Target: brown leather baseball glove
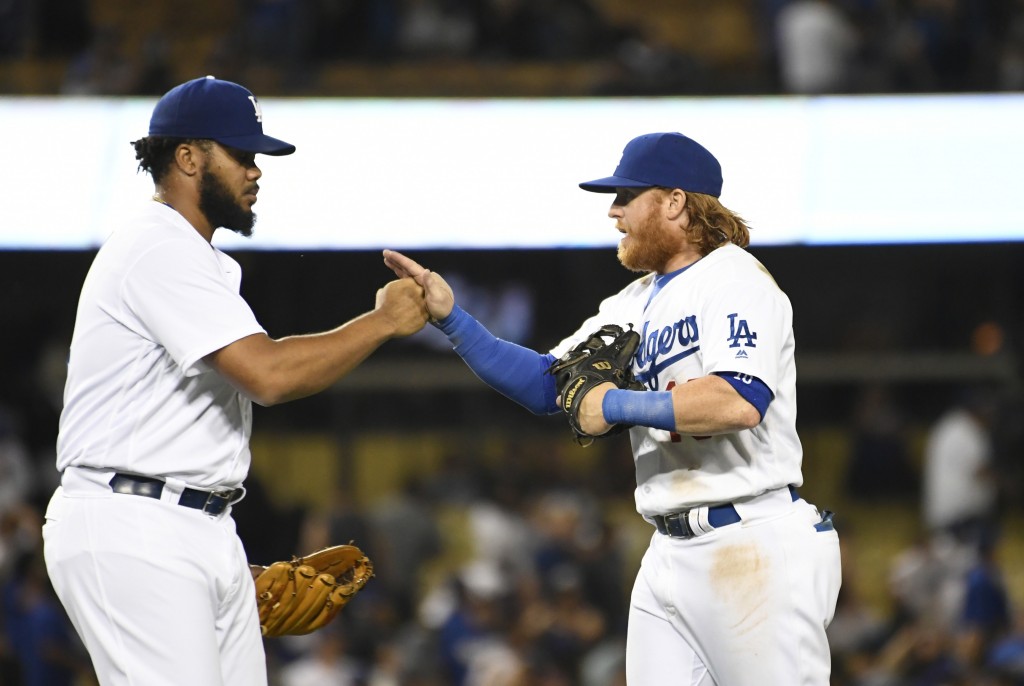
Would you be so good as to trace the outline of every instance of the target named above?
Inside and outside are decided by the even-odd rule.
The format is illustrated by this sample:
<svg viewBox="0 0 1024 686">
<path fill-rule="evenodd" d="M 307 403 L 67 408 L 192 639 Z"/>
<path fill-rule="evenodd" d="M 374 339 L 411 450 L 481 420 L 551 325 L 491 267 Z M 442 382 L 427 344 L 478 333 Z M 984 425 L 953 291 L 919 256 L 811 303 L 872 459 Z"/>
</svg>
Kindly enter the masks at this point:
<svg viewBox="0 0 1024 686">
<path fill-rule="evenodd" d="M 250 564 L 255 583 L 260 626 L 263 636 L 270 637 L 308 634 L 328 624 L 373 575 L 373 564 L 355 545 L 338 545 L 322 549 L 310 555 L 277 562 L 265 567 Z"/>
</svg>

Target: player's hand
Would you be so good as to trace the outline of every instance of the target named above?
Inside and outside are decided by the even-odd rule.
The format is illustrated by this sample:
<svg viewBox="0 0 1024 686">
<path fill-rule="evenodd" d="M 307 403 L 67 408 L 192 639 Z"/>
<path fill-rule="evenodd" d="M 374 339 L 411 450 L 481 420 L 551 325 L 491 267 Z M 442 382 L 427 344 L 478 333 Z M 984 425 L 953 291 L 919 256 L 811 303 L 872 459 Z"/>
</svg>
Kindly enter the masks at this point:
<svg viewBox="0 0 1024 686">
<path fill-rule="evenodd" d="M 421 330 L 426 323 L 429 315 L 424 297 L 424 290 L 414 279 L 406 277 L 388 283 L 377 292 L 375 311 L 385 317 L 391 322 L 395 337 L 408 336 Z"/>
<path fill-rule="evenodd" d="M 402 254 L 391 250 L 383 250 L 385 265 L 392 269 L 399 278 L 412 278 L 424 289 L 427 309 L 432 320 L 436 321 L 443 319 L 449 315 L 454 307 L 455 301 L 453 290 L 441 276 L 423 267 L 413 260 Z"/>
<path fill-rule="evenodd" d="M 603 412 L 603 401 L 605 394 L 609 391 L 617 388 L 613 383 L 607 382 L 594 387 L 581 398 L 578 417 L 580 425 L 584 432 L 592 436 L 599 436 L 609 431 L 613 426 L 606 422 Z"/>
</svg>

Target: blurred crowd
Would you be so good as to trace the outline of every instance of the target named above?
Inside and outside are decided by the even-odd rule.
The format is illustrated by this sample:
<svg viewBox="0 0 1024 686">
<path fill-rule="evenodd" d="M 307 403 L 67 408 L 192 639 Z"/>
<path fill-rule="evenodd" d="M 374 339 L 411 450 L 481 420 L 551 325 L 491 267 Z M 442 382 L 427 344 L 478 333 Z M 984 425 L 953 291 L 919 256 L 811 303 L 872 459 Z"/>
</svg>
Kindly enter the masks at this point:
<svg viewBox="0 0 1024 686">
<path fill-rule="evenodd" d="M 343 612 L 342 621 L 322 635 L 267 643 L 281 686 L 295 686 L 312 681 L 344 685 L 403 686 L 565 685 L 605 686 L 622 685 L 626 601 L 630 583 L 623 545 L 604 505 L 585 483 L 529 460 L 490 468 L 472 464 L 471 459 L 458 459 L 433 476 L 408 481 L 402 490 L 365 509 L 351 508 L 343 496 L 335 499 L 332 511 L 304 519 L 300 539 L 312 548 L 331 541 L 360 540 L 376 564 L 377 576 Z M 455 565 L 433 565 L 460 537 L 465 550 Z"/>
<path fill-rule="evenodd" d="M 833 686 L 1015 686 L 1024 683 L 1024 607 L 1013 599 L 1002 549 L 1005 541 L 1021 542 L 1020 526 L 1007 523 L 1019 513 L 1021 464 L 1020 408 L 1003 392 L 988 385 L 964 386 L 924 433 L 919 460 L 915 460 L 909 429 L 887 389 L 872 386 L 865 390 L 851 430 L 851 453 L 843 485 L 851 499 L 869 505 L 895 502 L 920 503 L 918 534 L 888 562 L 885 613 L 864 603 L 864 570 L 858 567 L 856 551 L 879 534 L 869 528 L 847 527 L 841 531 L 844 571 L 837 612 L 829 633 L 834 662 Z"/>
<path fill-rule="evenodd" d="M 760 0 L 770 34 L 764 41 L 773 53 L 782 92 L 802 94 L 829 93 L 891 93 L 1012 91 L 1024 89 L 1024 2 L 1012 0 Z"/>
<path fill-rule="evenodd" d="M 303 94 L 317 94 L 317 72 L 331 64 L 391 65 L 457 62 L 483 64 L 591 62 L 605 66 L 566 95 L 664 95 L 750 93 L 890 93 L 1014 91 L 1024 89 L 1024 0 L 720 0 L 715 8 L 730 7 L 743 18 L 717 40 L 734 44 L 728 54 L 710 53 L 690 36 L 677 36 L 663 27 L 695 23 L 710 11 L 706 3 L 686 0 L 671 2 L 620 0 L 236 0 L 205 27 L 199 6 L 185 36 L 156 22 L 140 23 L 129 14 L 91 11 L 98 6 L 120 6 L 116 0 L 8 0 L 0 4 L 0 59 L 61 59 L 67 64 L 59 91 L 66 94 L 156 95 L 196 74 L 182 74 L 174 59 L 196 50 L 205 53 L 190 64 L 224 78 L 251 82 L 255 71 L 280 75 L 266 86 Z M 210 41 L 175 50 L 175 43 L 212 33 Z M 164 2 L 147 3 L 150 13 L 176 15 Z M 530 95 L 528 81 L 506 95 Z"/>
<path fill-rule="evenodd" d="M 265 563 L 331 543 L 355 541 L 376 561 L 377 576 L 329 629 L 310 636 L 267 641 L 274 686 L 314 683 L 341 686 L 622 686 L 625 612 L 637 560 L 631 555 L 638 516 L 616 519 L 614 513 L 630 513 L 631 465 L 601 472 L 617 486 L 594 482 L 595 473 L 558 469 L 549 457 L 511 454 L 496 465 L 456 452 L 444 471 L 409 480 L 380 502 L 360 503 L 343 483 L 328 512 L 280 509 L 255 477 L 235 515 L 252 561 Z M 651 30 L 658 2 L 637 2 L 633 19 L 596 0 L 236 0 L 232 22 L 209 45 L 202 64 L 222 78 L 238 78 L 254 65 L 287 71 L 290 84 L 315 86 L 316 71 L 331 63 L 382 65 L 460 60 L 479 63 L 596 61 L 610 66 L 586 91 L 593 95 L 988 92 L 1024 90 L 1024 0 L 743 0 L 751 32 L 750 61 L 725 65 Z M 869 388 L 849 427 L 851 454 L 843 479 L 849 501 L 920 503 L 920 535 L 888 564 L 887 604 L 868 603 L 856 552 L 878 534 L 838 515 L 845 564 L 843 589 L 831 633 L 835 686 L 1019 686 L 1024 683 L 1024 607 L 1014 603 L 1000 549 L 1022 534 L 1007 526 L 1008 516 L 1020 517 L 1022 452 L 1019 410 L 970 388 L 929 427 L 919 463 L 892 397 Z M 19 407 L 0 407 L 0 685 L 9 686 L 82 686 L 93 683 L 89 660 L 47 582 L 41 556 L 42 511 L 57 479 L 53 464 L 64 350 L 58 345 L 39 354 L 39 369 L 31 388 L 20 389 Z M 131 41 L 124 26 L 96 21 L 95 0 L 7 0 L 0 3 L 0 69 L 5 60 L 61 60 L 61 92 L 70 95 L 158 95 L 190 75 L 177 74 L 171 32 L 157 30 Z M 703 3 L 676 1 L 698 13 Z"/>
<path fill-rule="evenodd" d="M 409 475 L 379 499 L 359 498 L 352 483 L 340 482 L 326 509 L 280 505 L 255 474 L 246 482 L 248 493 L 234 514 L 251 561 L 263 564 L 331 544 L 356 541 L 376 563 L 376 576 L 329 628 L 308 636 L 266 640 L 273 686 L 315 683 L 343 686 L 622 686 L 626 611 L 639 551 L 653 532 L 631 511 L 632 471 L 625 445 L 582 470 L 537 449 L 538 441 L 510 435 L 502 438 L 501 454 L 483 459 L 467 444 L 454 443 L 438 468 Z M 1012 478 L 1020 433 L 1004 426 L 1013 408 L 988 388 L 966 388 L 926 430 L 919 463 L 884 390 L 868 388 L 849 434 L 851 454 L 843 476 L 838 528 L 844 548 L 844 580 L 835 619 L 830 628 L 834 686 L 1021 686 L 1024 682 L 1024 606 L 1014 599 L 1001 549 L 1009 539 L 1020 545 L 1019 513 Z M 6 686 L 87 686 L 94 683 L 89 660 L 47 582 L 41 559 L 40 527 L 43 508 L 54 483 L 52 444 L 30 445 L 18 432 L 17 411 L 0 413 L 0 683 Z M 919 521 L 919 534 L 885 562 L 885 603 L 869 602 L 861 548 L 877 545 L 884 533 L 843 514 L 843 502 L 849 507 L 894 503 Z M 857 480 L 863 470 L 873 470 L 874 489 Z M 562 432 L 548 441 L 568 440 Z M 893 467 L 904 460 L 907 473 Z"/>
<path fill-rule="evenodd" d="M 406 479 L 384 498 L 359 504 L 351 483 L 340 483 L 326 510 L 278 506 L 258 476 L 248 478 L 246 498 L 235 507 L 234 516 L 251 561 L 265 564 L 334 543 L 355 542 L 374 560 L 375 577 L 328 628 L 308 636 L 266 640 L 268 662 L 274 686 L 316 683 L 334 686 L 622 685 L 625 620 L 630 574 L 622 531 L 610 520 L 617 507 L 609 507 L 608 481 L 578 474 L 543 455 L 517 455 L 513 438 L 504 459 L 483 462 L 455 445 L 440 469 Z M 50 586 L 42 563 L 41 516 L 53 484 L 52 450 L 33 455 L 8 422 L 0 431 L 0 592 L 0 682 L 6 686 L 84 686 L 95 683 L 88 658 Z"/>
</svg>

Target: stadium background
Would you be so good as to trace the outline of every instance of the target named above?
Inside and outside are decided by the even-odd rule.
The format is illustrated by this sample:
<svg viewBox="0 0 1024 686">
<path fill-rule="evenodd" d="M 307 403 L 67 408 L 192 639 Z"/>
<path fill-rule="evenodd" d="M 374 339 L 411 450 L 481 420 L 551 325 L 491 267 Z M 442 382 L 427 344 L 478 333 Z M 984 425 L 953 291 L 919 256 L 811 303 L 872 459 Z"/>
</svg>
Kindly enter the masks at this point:
<svg viewBox="0 0 1024 686">
<path fill-rule="evenodd" d="M 129 0 L 13 0 L 0 7 L 0 95 L 155 95 L 202 72 L 240 81 L 262 96 L 395 97 L 568 97 L 651 95 L 981 92 L 1021 91 L 1024 11 L 1019 1 L 855 0 L 835 2 L 858 41 L 832 82 L 811 91 L 785 73 L 774 31 L 784 0 L 420 1 L 133 2 Z M 388 560 L 402 558 L 380 540 L 404 541 L 417 530 L 397 514 L 429 519 L 418 541 L 435 537 L 407 576 L 377 578 L 379 590 L 330 634 L 354 683 L 458 683 L 450 668 L 421 656 L 449 654 L 436 618 L 446 588 L 503 601 L 525 591 L 498 586 L 473 563 L 496 553 L 481 544 L 481 511 L 491 509 L 525 528 L 534 560 L 515 562 L 551 579 L 535 600 L 538 614 L 560 606 L 569 587 L 603 619 L 600 634 L 556 643 L 549 634 L 525 630 L 525 610 L 509 611 L 490 629 L 526 667 L 530 683 L 613 684 L 618 672 L 593 666 L 602 654 L 614 657 L 630 580 L 649 531 L 632 509 L 633 469 L 623 437 L 578 449 L 559 418 L 537 418 L 485 388 L 428 334 L 390 344 L 328 394 L 256 412 L 252 499 L 238 509 L 239 525 L 255 562 L 287 557 L 314 542 L 349 534 Z M 845 547 L 845 594 L 866 627 L 863 643 L 836 656 L 836 684 L 867 684 L 866 674 L 889 669 L 893 683 L 983 683 L 913 680 L 909 657 L 897 666 L 885 664 L 900 622 L 896 577 L 926 538 L 921 519 L 921 471 L 927 432 L 965 387 L 985 382 L 999 391 L 1002 418 L 992 433 L 1001 500 L 997 558 L 1015 613 L 1024 609 L 1024 435 L 1019 428 L 1024 242 L 919 245 L 753 247 L 794 303 L 807 498 L 836 510 Z M 80 286 L 93 251 L 0 251 L 0 407 L 0 447 L 31 467 L 27 479 L 3 461 L 0 481 L 23 488 L 3 490 L 0 571 L 6 611 L 0 621 L 0 684 L 29 683 L 11 607 L 31 576 L 38 542 L 31 535 L 53 483 L 52 462 L 63 364 Z M 631 277 L 603 250 L 432 251 L 414 255 L 436 270 L 459 278 L 485 324 L 527 345 L 545 350 Z M 246 270 L 242 292 L 271 336 L 321 330 L 363 311 L 386 275 L 377 252 L 233 252 Z M 42 139 L 38 153 L 52 159 L 55 195 L 87 167 L 71 150 L 50 150 Z M 296 642 L 270 647 L 276 678 L 285 684 L 287 668 L 318 654 L 319 644 Z M 616 562 L 623 581 L 598 591 L 588 555 Z M 939 650 L 954 653 L 955 626 Z M 571 562 L 547 569 L 551 555 Z M 83 667 L 75 683 L 91 683 Z"/>
</svg>

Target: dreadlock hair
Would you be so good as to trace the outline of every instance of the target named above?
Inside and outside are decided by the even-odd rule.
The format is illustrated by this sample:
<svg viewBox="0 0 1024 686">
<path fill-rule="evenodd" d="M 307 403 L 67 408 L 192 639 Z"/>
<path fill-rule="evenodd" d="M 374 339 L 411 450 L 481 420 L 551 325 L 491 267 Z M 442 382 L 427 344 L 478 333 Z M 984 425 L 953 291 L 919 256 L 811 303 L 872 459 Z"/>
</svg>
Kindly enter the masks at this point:
<svg viewBox="0 0 1024 686">
<path fill-rule="evenodd" d="M 139 162 L 138 169 L 149 173 L 155 184 L 161 183 L 169 169 L 177 147 L 184 143 L 194 143 L 207 152 L 210 146 L 210 141 L 206 140 L 159 136 L 148 136 L 132 142 L 135 152 L 135 157 Z"/>
<path fill-rule="evenodd" d="M 689 217 L 688 231 L 691 239 L 699 248 L 701 255 L 706 255 L 726 242 L 730 242 L 742 248 L 749 246 L 749 228 L 745 220 L 737 214 L 722 205 L 718 198 L 704 194 L 686 191 L 686 207 Z"/>
</svg>

